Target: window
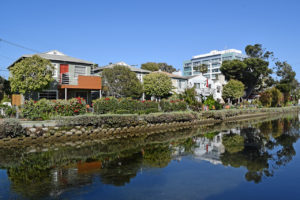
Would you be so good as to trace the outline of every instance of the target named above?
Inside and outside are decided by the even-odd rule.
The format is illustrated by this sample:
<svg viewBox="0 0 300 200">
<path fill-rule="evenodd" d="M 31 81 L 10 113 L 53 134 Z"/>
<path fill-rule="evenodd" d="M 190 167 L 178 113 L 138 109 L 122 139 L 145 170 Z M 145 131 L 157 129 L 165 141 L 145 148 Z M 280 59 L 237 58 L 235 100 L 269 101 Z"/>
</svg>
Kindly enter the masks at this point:
<svg viewBox="0 0 300 200">
<path fill-rule="evenodd" d="M 86 67 L 82 66 L 75 66 L 75 72 L 74 73 L 75 77 L 78 77 L 78 75 L 86 75 Z"/>
<path fill-rule="evenodd" d="M 217 86 L 217 93 L 220 93 L 221 91 L 221 87 L 219 86 Z"/>
<path fill-rule="evenodd" d="M 58 64 L 52 63 L 53 67 L 54 67 L 52 75 L 53 77 L 57 77 L 58 73 Z"/>
<path fill-rule="evenodd" d="M 181 88 L 182 87 L 181 82 L 182 81 L 178 80 L 178 87 Z"/>
<path fill-rule="evenodd" d="M 197 89 L 200 89 L 200 83 L 194 83 L 194 87 Z"/>
<path fill-rule="evenodd" d="M 43 99 L 44 98 L 49 100 L 53 100 L 57 99 L 57 90 L 44 90 L 46 91 L 39 92 L 38 95 L 39 99 Z"/>
</svg>

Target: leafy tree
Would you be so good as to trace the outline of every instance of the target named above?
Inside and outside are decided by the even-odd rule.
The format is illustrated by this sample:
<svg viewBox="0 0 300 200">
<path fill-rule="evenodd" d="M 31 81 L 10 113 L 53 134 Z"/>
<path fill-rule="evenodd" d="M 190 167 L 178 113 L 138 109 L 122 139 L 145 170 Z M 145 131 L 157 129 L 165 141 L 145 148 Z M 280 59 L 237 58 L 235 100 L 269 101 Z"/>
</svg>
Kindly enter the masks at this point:
<svg viewBox="0 0 300 200">
<path fill-rule="evenodd" d="M 152 71 L 158 71 L 159 69 L 159 67 L 157 63 L 153 62 L 149 62 L 145 63 L 141 65 L 141 69 Z"/>
<path fill-rule="evenodd" d="M 188 105 L 194 105 L 197 101 L 196 97 L 197 93 L 196 92 L 195 87 L 191 87 L 193 88 L 186 88 L 182 94 L 180 94 L 180 99 L 183 99 L 186 103 L 187 101 Z"/>
<path fill-rule="evenodd" d="M 273 52 L 268 51 L 267 52 L 264 48 L 263 49 L 261 44 L 256 44 L 252 45 L 247 45 L 245 49 L 246 54 L 250 57 L 253 58 L 268 59 L 269 57 L 273 57 Z"/>
<path fill-rule="evenodd" d="M 241 82 L 237 80 L 232 79 L 224 86 L 223 91 L 223 97 L 224 99 L 228 99 L 232 100 L 241 98 L 244 94 L 244 84 Z"/>
<path fill-rule="evenodd" d="M 168 63 L 158 63 L 152 62 L 148 62 L 146 63 L 145 63 L 141 65 L 141 69 L 143 69 L 151 71 L 160 71 L 158 70 L 164 71 L 170 73 L 172 73 L 177 70 L 171 65 L 166 64 Z"/>
<path fill-rule="evenodd" d="M 22 94 L 26 94 L 26 93 L 34 91 L 39 91 L 48 88 L 51 82 L 54 80 L 52 76 L 54 68 L 50 61 L 46 59 L 40 57 L 36 55 L 26 58 L 17 63 L 13 65 L 10 69 L 11 76 L 9 78 L 12 93 L 13 92 L 18 92 Z"/>
<path fill-rule="evenodd" d="M 203 74 L 208 72 L 208 66 L 205 64 L 201 64 L 193 67 L 195 71 L 201 72 Z"/>
<path fill-rule="evenodd" d="M 112 68 L 108 68 L 103 70 L 102 74 L 103 78 L 103 82 L 106 87 L 109 94 L 116 97 L 130 97 L 137 98 L 141 97 L 143 90 L 142 85 L 138 79 L 137 78 L 135 73 L 131 71 L 128 67 L 124 66 L 119 66 L 117 65 Z"/>
<path fill-rule="evenodd" d="M 284 103 L 287 103 L 292 92 L 295 92 L 297 88 L 298 84 L 298 82 L 295 77 L 296 77 L 296 75 L 295 71 L 293 71 L 292 67 L 286 62 L 281 62 L 279 61 L 275 63 L 277 68 L 276 75 L 281 78 L 279 82 L 278 80 L 276 87 L 284 94 Z"/>
<path fill-rule="evenodd" d="M 158 66 L 161 71 L 166 71 L 164 72 L 172 73 L 176 71 L 176 69 L 171 65 L 166 64 L 168 63 L 158 63 Z"/>
<path fill-rule="evenodd" d="M 10 88 L 9 81 L 8 81 L 4 78 L 0 76 L 0 101 L 2 100 L 5 94 L 8 95 L 10 94 Z"/>
<path fill-rule="evenodd" d="M 226 80 L 235 79 L 241 81 L 245 85 L 246 89 L 246 97 L 248 98 L 252 93 L 255 90 L 259 91 L 273 83 L 271 75 L 274 72 L 268 67 L 269 65 L 268 59 L 273 56 L 273 52 L 265 51 L 259 43 L 254 45 L 250 45 L 246 46 L 245 51 L 248 57 L 242 61 L 238 60 L 224 61 L 220 69 L 225 76 Z"/>
<path fill-rule="evenodd" d="M 158 97 L 162 97 L 169 94 L 172 88 L 172 84 L 171 80 L 166 74 L 160 73 L 153 73 L 146 75 L 144 78 L 144 90 L 147 95 Z"/>
</svg>

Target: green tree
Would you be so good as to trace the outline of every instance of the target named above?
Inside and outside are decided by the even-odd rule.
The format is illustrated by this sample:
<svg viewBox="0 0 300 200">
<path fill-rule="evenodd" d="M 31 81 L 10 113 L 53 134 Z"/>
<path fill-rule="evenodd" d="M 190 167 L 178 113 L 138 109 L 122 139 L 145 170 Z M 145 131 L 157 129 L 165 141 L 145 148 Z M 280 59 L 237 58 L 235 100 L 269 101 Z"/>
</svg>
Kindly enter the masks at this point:
<svg viewBox="0 0 300 200">
<path fill-rule="evenodd" d="M 9 81 L 8 81 L 4 78 L 0 76 L 0 101 L 3 99 L 4 95 L 9 95 L 10 93 L 10 88 Z"/>
<path fill-rule="evenodd" d="M 158 66 L 161 71 L 166 71 L 164 72 L 172 73 L 176 71 L 176 69 L 171 65 L 166 64 L 168 63 L 158 63 Z"/>
<path fill-rule="evenodd" d="M 121 97 L 130 97 L 137 98 L 141 97 L 141 96 L 143 92 L 142 84 L 140 82 L 137 78 L 135 73 L 131 71 L 128 67 L 124 66 L 119 66 L 117 65 L 112 68 L 108 68 L 103 70 L 102 74 L 103 78 L 103 83 L 107 88 L 109 94 L 118 98 Z"/>
<path fill-rule="evenodd" d="M 292 93 L 296 92 L 296 90 L 298 86 L 298 82 L 295 77 L 296 77 L 296 74 L 291 65 L 290 65 L 286 62 L 281 62 L 279 61 L 275 63 L 276 65 L 276 70 L 277 68 L 276 75 L 281 78 L 280 79 L 277 83 L 276 87 L 283 93 L 284 97 L 284 103 L 287 103 L 291 94 Z"/>
<path fill-rule="evenodd" d="M 160 73 L 153 73 L 146 75 L 144 78 L 144 90 L 147 95 L 158 97 L 162 97 L 169 94 L 171 92 L 172 88 L 172 83 L 170 77 L 169 78 L 166 74 Z"/>
<path fill-rule="evenodd" d="M 268 59 L 273 56 L 273 52 L 265 51 L 259 43 L 254 45 L 250 45 L 246 46 L 245 51 L 248 57 L 242 61 L 238 60 L 224 61 L 220 69 L 225 76 L 226 80 L 235 79 L 241 81 L 245 85 L 246 89 L 246 96 L 247 98 L 251 95 L 254 90 L 259 91 L 273 83 L 271 75 L 274 72 L 269 68 L 269 64 Z"/>
<path fill-rule="evenodd" d="M 141 69 L 143 69 L 151 71 L 160 71 L 158 70 L 164 71 L 170 73 L 172 73 L 177 70 L 171 65 L 166 64 L 168 63 L 158 63 L 152 62 L 148 62 L 146 63 L 145 63 L 141 65 Z"/>
<path fill-rule="evenodd" d="M 145 63 L 141 65 L 141 69 L 152 71 L 158 71 L 159 69 L 159 67 L 157 63 L 153 62 L 149 62 Z"/>
<path fill-rule="evenodd" d="M 191 87 L 193 88 L 186 88 L 183 93 L 179 95 L 180 99 L 183 99 L 186 103 L 187 101 L 188 105 L 193 105 L 197 103 L 196 95 L 197 95 L 195 88 L 196 87 Z"/>
<path fill-rule="evenodd" d="M 232 79 L 224 86 L 223 91 L 223 97 L 224 99 L 228 99 L 233 100 L 241 98 L 244 94 L 244 84 L 240 81 Z"/>
<path fill-rule="evenodd" d="M 9 78 L 12 93 L 13 92 L 18 92 L 22 94 L 26 94 L 26 93 L 34 91 L 39 91 L 48 88 L 51 82 L 54 80 L 52 76 L 54 68 L 50 61 L 46 59 L 40 57 L 36 55 L 26 58 L 15 64 L 10 68 L 10 72 L 11 76 Z"/>
</svg>

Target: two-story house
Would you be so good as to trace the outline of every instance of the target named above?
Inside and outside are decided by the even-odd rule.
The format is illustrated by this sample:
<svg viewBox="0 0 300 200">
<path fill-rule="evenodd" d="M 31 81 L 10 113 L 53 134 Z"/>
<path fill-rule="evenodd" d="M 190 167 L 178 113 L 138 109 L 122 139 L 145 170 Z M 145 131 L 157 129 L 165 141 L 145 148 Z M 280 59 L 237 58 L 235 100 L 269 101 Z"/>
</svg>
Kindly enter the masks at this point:
<svg viewBox="0 0 300 200">
<path fill-rule="evenodd" d="M 91 91 L 101 91 L 101 77 L 92 75 L 91 73 L 94 63 L 80 59 L 71 57 L 64 54 L 56 50 L 54 50 L 44 53 L 34 54 L 50 61 L 54 67 L 53 78 L 55 80 L 51 83 L 49 88 L 39 92 L 32 92 L 31 96 L 33 100 L 38 100 L 43 98 L 55 100 L 56 99 L 68 99 L 76 97 L 81 97 L 85 99 L 87 103 L 91 104 Z M 29 55 L 23 55 L 18 59 L 14 63 L 8 67 L 8 69 L 16 63 L 19 62 L 23 59 L 34 56 L 31 54 Z"/>
</svg>

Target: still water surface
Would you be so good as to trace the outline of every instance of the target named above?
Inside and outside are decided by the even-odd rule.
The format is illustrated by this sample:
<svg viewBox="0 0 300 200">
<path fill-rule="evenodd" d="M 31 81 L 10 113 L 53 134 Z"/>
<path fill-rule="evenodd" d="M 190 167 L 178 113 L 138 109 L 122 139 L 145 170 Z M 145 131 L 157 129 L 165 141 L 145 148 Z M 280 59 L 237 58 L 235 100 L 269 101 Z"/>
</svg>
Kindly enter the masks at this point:
<svg viewBox="0 0 300 200">
<path fill-rule="evenodd" d="M 79 142 L 71 146 L 66 145 L 45 147 L 23 147 L 11 149 L 0 148 L 0 199 L 141 199 L 145 200 L 158 199 L 211 199 L 300 199 L 300 143 L 299 118 L 296 114 L 273 120 L 256 121 L 239 124 L 216 125 L 209 127 L 202 127 L 147 136 L 99 142 L 92 142 L 83 144 Z"/>
</svg>

